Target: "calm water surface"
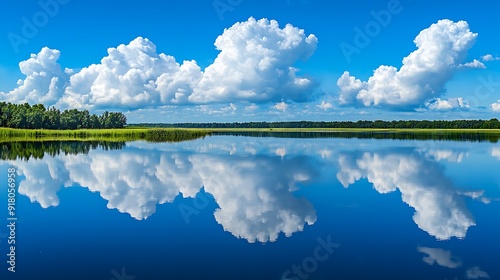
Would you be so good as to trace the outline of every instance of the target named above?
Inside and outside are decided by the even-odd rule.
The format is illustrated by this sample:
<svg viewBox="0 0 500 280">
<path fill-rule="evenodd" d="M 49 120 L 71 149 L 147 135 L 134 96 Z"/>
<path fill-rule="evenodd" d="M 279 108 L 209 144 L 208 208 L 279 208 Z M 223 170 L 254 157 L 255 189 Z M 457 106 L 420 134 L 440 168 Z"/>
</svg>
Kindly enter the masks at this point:
<svg viewBox="0 0 500 280">
<path fill-rule="evenodd" d="M 226 136 L 214 136 L 192 141 L 172 144 L 137 142 L 102 145 L 75 143 L 56 143 L 30 147 L 2 144 L 0 204 L 3 224 L 0 231 L 1 279 L 101 279 L 110 280 L 183 279 L 491 279 L 500 279 L 500 143 L 478 142 L 321 138 L 285 138 Z M 17 175 L 16 273 L 7 272 L 7 168 L 15 168 Z"/>
</svg>

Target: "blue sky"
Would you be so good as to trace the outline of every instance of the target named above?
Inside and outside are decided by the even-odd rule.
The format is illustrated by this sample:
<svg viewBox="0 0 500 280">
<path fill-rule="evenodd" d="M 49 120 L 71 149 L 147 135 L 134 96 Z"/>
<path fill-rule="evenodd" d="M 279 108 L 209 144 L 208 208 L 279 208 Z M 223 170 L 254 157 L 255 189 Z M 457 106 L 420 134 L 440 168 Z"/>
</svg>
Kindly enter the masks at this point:
<svg viewBox="0 0 500 280">
<path fill-rule="evenodd" d="M 38 1 L 11 1 L 0 4 L 0 14 L 3 20 L 0 33 L 4 35 L 0 41 L 0 99 L 13 102 L 43 103 L 50 107 L 87 109 L 98 114 L 104 110 L 124 111 L 130 122 L 206 122 L 312 120 L 405 119 L 436 119 L 491 118 L 500 115 L 500 42 L 496 12 L 500 6 L 495 0 L 472 4 L 463 2 L 402 0 L 364 1 L 280 0 L 270 1 L 230 0 L 155 1 L 151 0 L 113 2 L 70 0 L 42 0 Z M 419 49 L 414 42 L 417 37 L 420 42 Z M 219 36 L 218 49 L 214 45 Z"/>
</svg>

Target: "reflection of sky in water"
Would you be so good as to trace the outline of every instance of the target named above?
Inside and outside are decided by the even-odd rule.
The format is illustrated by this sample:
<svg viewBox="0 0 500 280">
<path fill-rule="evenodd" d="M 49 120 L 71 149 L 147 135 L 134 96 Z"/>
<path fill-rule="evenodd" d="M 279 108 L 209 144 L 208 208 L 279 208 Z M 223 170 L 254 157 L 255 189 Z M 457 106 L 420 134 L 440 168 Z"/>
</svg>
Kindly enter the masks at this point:
<svg viewBox="0 0 500 280">
<path fill-rule="evenodd" d="M 189 142 L 156 144 L 141 142 L 128 143 L 124 149 L 111 151 L 91 150 L 88 154 L 45 156 L 42 160 L 12 161 L 8 163 L 17 167 L 20 178 L 19 193 L 43 210 L 58 209 L 65 203 L 74 203 L 75 196 L 65 195 L 65 190 L 88 190 L 106 204 L 108 209 L 115 209 L 132 217 L 138 222 L 164 220 L 175 215 L 182 220 L 179 204 L 191 206 L 194 198 L 205 193 L 211 202 L 195 213 L 204 219 L 203 226 L 208 232 L 215 224 L 221 227 L 210 232 L 228 232 L 234 237 L 253 243 L 276 243 L 294 252 L 281 257 L 283 264 L 278 266 L 281 273 L 307 255 L 309 248 L 297 243 L 335 232 L 343 248 L 350 248 L 350 253 L 339 251 L 336 261 L 336 270 L 319 272 L 315 276 L 344 279 L 371 279 L 361 271 L 353 272 L 353 266 L 364 264 L 368 270 L 379 269 L 366 264 L 364 260 L 373 256 L 362 252 L 370 249 L 368 243 L 357 238 L 371 235 L 376 243 L 389 238 L 391 232 L 404 234 L 403 239 L 408 239 L 408 260 L 415 263 L 415 269 L 424 273 L 425 269 L 441 269 L 440 279 L 474 279 L 494 277 L 495 268 L 486 253 L 471 260 L 470 253 L 479 250 L 490 252 L 500 248 L 496 245 L 481 249 L 490 234 L 499 233 L 498 227 L 487 223 L 490 209 L 497 209 L 500 195 L 500 175 L 496 171 L 500 165 L 500 149 L 497 144 L 485 143 L 378 140 L 340 139 L 292 139 L 229 137 L 218 136 Z M 405 210 L 398 205 L 408 205 L 410 210 L 373 220 L 359 221 L 355 218 L 358 212 L 368 208 L 369 203 L 388 203 L 377 208 L 382 212 L 385 206 Z M 413 223 L 431 238 L 426 238 L 403 224 L 413 219 Z M 458 242 L 469 239 L 475 247 L 457 247 Z M 159 211 L 160 205 L 174 205 L 167 213 Z M 284 236 L 299 238 L 289 245 Z M 184 225 L 187 234 L 197 225 Z M 382 254 L 389 259 L 391 252 L 390 246 Z M 86 207 L 95 209 L 99 205 L 95 201 Z M 358 241 L 351 244 L 343 237 Z M 2 163 L 0 169 L 5 170 L 8 164 Z M 378 196 L 371 196 L 374 188 Z M 354 257 L 358 262 L 347 262 Z M 253 255 L 249 252 L 248 263 Z M 357 229 L 357 224 L 365 226 Z M 302 257 L 292 259 L 297 254 Z"/>
<path fill-rule="evenodd" d="M 362 178 L 366 178 L 381 195 L 399 190 L 402 195 L 402 200 L 416 210 L 413 219 L 419 227 L 438 239 L 445 240 L 453 237 L 464 238 L 469 227 L 475 225 L 474 219 L 460 196 L 453 187 L 451 181 L 443 175 L 442 166 L 420 153 L 406 150 L 401 151 L 391 150 L 393 151 L 373 153 L 365 152 L 358 155 L 354 154 L 340 155 L 339 160 L 340 170 L 337 177 L 345 188 Z M 460 159 L 460 156 L 452 156 L 450 157 Z"/>
<path fill-rule="evenodd" d="M 28 196 L 32 202 L 38 202 L 44 208 L 59 205 L 58 192 L 62 186 L 80 185 L 100 194 L 102 198 L 108 201 L 108 208 L 118 210 L 140 220 L 150 217 L 155 211 L 158 204 L 171 203 L 179 194 L 185 197 L 195 197 L 203 185 L 205 191 L 213 196 L 219 207 L 214 214 L 216 220 L 227 231 L 250 242 L 259 242 L 275 241 L 281 232 L 288 236 L 297 231 L 302 231 L 305 224 L 313 225 L 316 220 L 316 214 L 312 205 L 305 198 L 296 198 L 293 193 L 297 183 L 308 181 L 315 173 L 314 158 L 301 156 L 286 159 L 279 156 L 260 155 L 252 157 L 227 157 L 205 153 L 188 153 L 166 151 L 153 152 L 133 147 L 118 151 L 92 151 L 87 155 L 79 155 L 47 157 L 42 161 L 15 162 L 18 172 L 27 178 L 19 184 L 19 193 Z"/>
</svg>

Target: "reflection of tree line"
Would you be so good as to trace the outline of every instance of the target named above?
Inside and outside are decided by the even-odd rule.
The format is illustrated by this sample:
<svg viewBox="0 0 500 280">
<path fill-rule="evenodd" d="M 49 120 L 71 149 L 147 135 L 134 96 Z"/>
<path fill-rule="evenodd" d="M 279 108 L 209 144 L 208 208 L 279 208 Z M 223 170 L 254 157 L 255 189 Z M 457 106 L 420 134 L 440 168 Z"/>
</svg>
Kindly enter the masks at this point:
<svg viewBox="0 0 500 280">
<path fill-rule="evenodd" d="M 117 150 L 121 149 L 125 146 L 125 142 L 87 141 L 89 142 L 73 141 L 53 141 L 51 142 L 10 142 L 0 143 L 0 159 L 5 160 L 18 160 L 16 159 L 28 160 L 31 158 L 38 159 L 42 159 L 46 153 L 51 156 L 55 156 L 61 154 L 67 155 L 86 154 L 91 150 L 100 148 L 104 150 Z"/>
<path fill-rule="evenodd" d="M 453 141 L 461 141 L 480 142 L 487 141 L 495 143 L 499 141 L 499 135 L 495 135 L 486 133 L 449 132 L 435 132 L 431 133 L 419 132 L 415 133 L 407 132 L 213 132 L 212 135 L 248 136 L 253 137 L 265 137 L 288 138 L 347 138 L 380 139 L 414 140 L 430 140 Z"/>
</svg>

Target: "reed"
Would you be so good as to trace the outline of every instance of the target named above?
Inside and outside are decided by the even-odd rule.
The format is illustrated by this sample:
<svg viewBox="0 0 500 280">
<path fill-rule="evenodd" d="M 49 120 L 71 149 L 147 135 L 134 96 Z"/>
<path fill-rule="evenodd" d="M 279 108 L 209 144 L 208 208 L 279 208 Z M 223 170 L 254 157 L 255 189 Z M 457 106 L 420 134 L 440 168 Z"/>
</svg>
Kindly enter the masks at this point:
<svg viewBox="0 0 500 280">
<path fill-rule="evenodd" d="M 48 130 L 42 129 L 38 130 L 22 129 L 0 128 L 0 142 L 23 141 L 52 141 L 57 140 L 61 141 L 72 140 L 78 140 L 95 141 L 99 140 L 106 141 L 130 141 L 143 140 L 151 142 L 176 142 L 195 139 L 207 136 L 212 132 L 200 129 L 162 128 L 149 129 L 145 128 L 102 129 L 61 130 Z"/>
</svg>

